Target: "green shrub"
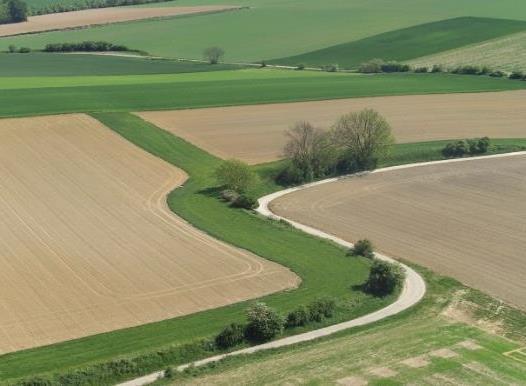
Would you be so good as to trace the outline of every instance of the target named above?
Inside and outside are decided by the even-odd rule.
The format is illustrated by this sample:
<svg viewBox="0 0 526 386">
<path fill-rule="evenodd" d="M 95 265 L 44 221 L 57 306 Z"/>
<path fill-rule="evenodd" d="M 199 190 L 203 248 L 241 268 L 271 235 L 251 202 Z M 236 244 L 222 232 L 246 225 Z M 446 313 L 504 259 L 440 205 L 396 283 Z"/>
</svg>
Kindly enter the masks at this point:
<svg viewBox="0 0 526 386">
<path fill-rule="evenodd" d="M 443 156 L 447 158 L 452 158 L 461 157 L 465 155 L 468 151 L 467 145 L 466 142 L 461 140 L 462 141 L 458 141 L 452 142 L 447 144 L 442 151 Z"/>
<path fill-rule="evenodd" d="M 366 292 L 376 296 L 385 296 L 394 292 L 396 288 L 401 287 L 404 279 L 404 275 L 401 267 L 397 264 L 392 264 L 385 261 L 376 260 L 373 264 L 368 278 L 364 286 Z"/>
<path fill-rule="evenodd" d="M 245 326 L 235 323 L 233 323 L 223 329 L 215 338 L 215 343 L 218 348 L 223 349 L 227 349 L 235 346 L 240 344 L 244 341 L 245 335 Z"/>
<path fill-rule="evenodd" d="M 15 53 L 17 50 L 15 45 L 9 45 L 8 50 L 9 53 Z"/>
<path fill-rule="evenodd" d="M 255 342 L 266 342 L 281 334 L 284 326 L 284 322 L 280 315 L 273 309 L 262 303 L 258 303 L 247 310 L 247 315 L 248 323 L 246 329 L 246 338 Z"/>
<path fill-rule="evenodd" d="M 258 207 L 258 203 L 257 199 L 251 196 L 249 196 L 245 194 L 240 194 L 231 204 L 231 206 L 235 208 L 250 209 L 254 209 Z"/>
<path fill-rule="evenodd" d="M 411 67 L 409 65 L 400 63 L 395 61 L 389 61 L 391 62 L 384 63 L 380 65 L 380 67 L 381 71 L 387 73 L 402 72 L 406 72 L 410 71 Z"/>
<path fill-rule="evenodd" d="M 335 302 L 331 299 L 320 299 L 309 304 L 308 309 L 309 321 L 314 322 L 321 322 L 325 318 L 329 318 L 333 316 L 335 308 Z"/>
<path fill-rule="evenodd" d="M 227 189 L 232 190 L 238 193 L 242 193 L 254 186 L 257 181 L 257 176 L 253 170 L 251 169 L 249 165 L 239 160 L 231 159 L 222 162 L 215 172 L 218 183 Z"/>
<path fill-rule="evenodd" d="M 306 325 L 309 321 L 309 315 L 306 308 L 302 306 L 300 306 L 295 310 L 291 311 L 287 316 L 286 321 L 286 327 L 288 328 L 292 328 Z"/>
<path fill-rule="evenodd" d="M 374 257 L 374 250 L 373 245 L 371 241 L 367 239 L 363 239 L 356 242 L 350 252 L 354 255 L 359 256 L 367 257 L 370 258 Z"/>
<path fill-rule="evenodd" d="M 489 147 L 490 143 L 490 139 L 487 137 L 483 137 L 483 138 L 467 140 L 469 154 L 475 155 L 476 154 L 482 154 L 486 153 Z"/>
<path fill-rule="evenodd" d="M 50 43 L 45 46 L 43 51 L 48 52 L 96 52 L 119 51 L 128 51 L 127 47 L 123 45 L 117 45 L 104 41 L 85 41 L 78 43 Z"/>
<path fill-rule="evenodd" d="M 426 67 L 418 67 L 414 69 L 414 72 L 417 73 L 426 73 L 428 72 L 428 68 Z"/>
<path fill-rule="evenodd" d="M 18 49 L 18 52 L 21 53 L 30 53 L 31 51 L 31 49 L 27 47 L 22 47 Z"/>
<path fill-rule="evenodd" d="M 465 155 L 472 155 L 483 154 L 487 152 L 490 145 L 490 139 L 487 137 L 482 137 L 484 138 L 461 140 L 449 143 L 443 148 L 442 153 L 446 158 L 452 158 L 461 157 Z"/>
<path fill-rule="evenodd" d="M 322 67 L 322 70 L 328 72 L 337 72 L 339 71 L 339 67 L 338 64 L 329 64 L 331 65 L 326 65 Z"/>
<path fill-rule="evenodd" d="M 500 78 L 505 76 L 505 73 L 499 70 L 496 70 L 489 73 L 490 78 L 491 77 L 496 77 Z"/>
<path fill-rule="evenodd" d="M 296 66 L 296 70 L 303 70 L 305 69 L 305 65 L 303 64 L 299 64 Z"/>
<path fill-rule="evenodd" d="M 509 79 L 518 80 L 524 79 L 525 76 L 523 72 L 519 71 L 514 71 L 509 75 Z"/>
<path fill-rule="evenodd" d="M 431 69 L 431 73 L 439 73 L 444 72 L 444 70 L 443 66 L 439 64 L 434 64 Z"/>
<path fill-rule="evenodd" d="M 465 65 L 463 66 L 459 66 L 451 70 L 451 73 L 455 74 L 470 75 L 481 75 L 481 73 L 482 69 L 480 67 L 471 65 Z"/>
<path fill-rule="evenodd" d="M 384 61 L 380 59 L 373 59 L 368 61 L 361 64 L 360 64 L 359 68 L 359 72 L 364 73 L 378 73 L 382 72 L 382 66 L 384 63 Z"/>
</svg>

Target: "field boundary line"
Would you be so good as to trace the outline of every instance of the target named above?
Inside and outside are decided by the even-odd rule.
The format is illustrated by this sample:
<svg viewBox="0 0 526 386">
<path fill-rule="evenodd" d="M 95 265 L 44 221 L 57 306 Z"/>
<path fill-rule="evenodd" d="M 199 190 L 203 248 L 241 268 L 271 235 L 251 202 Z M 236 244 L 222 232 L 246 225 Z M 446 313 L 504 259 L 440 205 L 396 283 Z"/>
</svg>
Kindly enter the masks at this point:
<svg viewBox="0 0 526 386">
<path fill-rule="evenodd" d="M 251 354 L 260 351 L 279 348 L 299 343 L 310 341 L 337 333 L 348 329 L 373 323 L 402 312 L 418 303 L 424 296 L 426 292 L 426 284 L 421 275 L 411 268 L 386 255 L 375 253 L 375 257 L 381 260 L 399 263 L 405 272 L 405 279 L 403 288 L 397 300 L 384 308 L 351 320 L 326 327 L 239 350 L 210 357 L 176 367 L 179 372 L 191 367 L 197 367 L 216 362 L 231 356 Z M 270 210 L 269 206 L 272 201 L 278 198 L 294 192 L 356 176 L 427 166 L 451 163 L 466 162 L 484 159 L 503 158 L 515 156 L 526 155 L 526 151 L 464 158 L 459 158 L 407 164 L 382 168 L 371 171 L 357 173 L 331 178 L 278 191 L 262 197 L 258 199 L 259 207 L 255 210 L 260 214 L 270 219 L 287 221 L 293 227 L 311 235 L 332 241 L 345 248 L 352 248 L 353 244 L 328 233 L 275 214 Z M 164 376 L 164 369 L 126 382 L 120 383 L 116 386 L 141 386 L 153 383 Z"/>
</svg>

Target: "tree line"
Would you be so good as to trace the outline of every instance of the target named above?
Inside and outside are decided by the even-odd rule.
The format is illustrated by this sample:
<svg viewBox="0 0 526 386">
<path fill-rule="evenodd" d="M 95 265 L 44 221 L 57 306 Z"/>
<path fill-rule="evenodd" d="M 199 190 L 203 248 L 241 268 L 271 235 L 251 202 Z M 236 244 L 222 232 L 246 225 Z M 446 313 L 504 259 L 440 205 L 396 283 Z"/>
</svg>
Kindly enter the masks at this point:
<svg viewBox="0 0 526 386">
<path fill-rule="evenodd" d="M 27 4 L 21 0 L 3 0 L 0 4 L 0 24 L 16 23 L 25 21 L 27 20 L 28 10 Z"/>
</svg>

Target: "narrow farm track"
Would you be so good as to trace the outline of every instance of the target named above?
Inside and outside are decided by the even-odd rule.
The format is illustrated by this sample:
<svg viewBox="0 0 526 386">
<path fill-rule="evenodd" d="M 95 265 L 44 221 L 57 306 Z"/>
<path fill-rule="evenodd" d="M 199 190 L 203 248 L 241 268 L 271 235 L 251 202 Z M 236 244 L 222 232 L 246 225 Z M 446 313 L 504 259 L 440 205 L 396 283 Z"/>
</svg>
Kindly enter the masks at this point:
<svg viewBox="0 0 526 386">
<path fill-rule="evenodd" d="M 191 366 L 202 366 L 210 363 L 217 362 L 230 356 L 243 355 L 265 350 L 283 347 L 324 337 L 347 329 L 372 323 L 400 313 L 418 303 L 425 296 L 426 288 L 424 280 L 416 271 L 404 264 L 401 264 L 406 273 L 406 277 L 403 289 L 398 299 L 390 305 L 372 313 L 346 322 L 277 340 L 264 344 L 228 353 L 210 357 L 205 359 L 176 367 L 178 371 L 182 371 Z M 273 213 L 269 206 L 275 200 L 286 195 L 318 186 L 333 183 L 345 178 L 332 178 L 276 192 L 263 197 L 258 200 L 260 205 L 257 211 L 261 214 L 272 219 L 288 221 L 294 227 L 314 236 L 330 240 L 346 248 L 352 247 L 352 243 L 325 232 Z M 521 152 L 466 158 L 417 163 L 390 167 L 375 170 L 371 172 L 375 174 L 434 165 L 452 164 L 475 161 L 482 159 L 501 159 L 510 157 L 525 156 L 526 152 Z M 158 371 L 120 384 L 116 386 L 141 386 L 153 383 L 164 376 L 164 371 Z M 376 253 L 376 257 L 391 262 L 395 260 L 385 255 Z"/>
</svg>

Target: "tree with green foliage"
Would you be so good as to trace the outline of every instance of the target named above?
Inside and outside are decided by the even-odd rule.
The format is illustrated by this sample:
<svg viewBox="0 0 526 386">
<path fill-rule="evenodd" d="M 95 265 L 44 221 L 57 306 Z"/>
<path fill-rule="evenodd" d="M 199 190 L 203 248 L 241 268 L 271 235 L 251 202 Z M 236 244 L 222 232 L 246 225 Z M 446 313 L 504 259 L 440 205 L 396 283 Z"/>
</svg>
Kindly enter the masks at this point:
<svg viewBox="0 0 526 386">
<path fill-rule="evenodd" d="M 350 252 L 354 255 L 357 256 L 361 256 L 370 258 L 374 257 L 374 250 L 373 245 L 371 241 L 367 239 L 363 239 L 356 242 Z"/>
<path fill-rule="evenodd" d="M 24 1 L 20 0 L 9 0 L 5 3 L 7 4 L 8 12 L 12 23 L 27 21 L 27 14 L 28 12 L 27 5 Z"/>
<path fill-rule="evenodd" d="M 262 303 L 257 303 L 247 310 L 247 316 L 248 322 L 246 330 L 246 337 L 251 340 L 257 342 L 264 342 L 272 339 L 282 333 L 284 325 L 284 322 L 281 316 L 273 309 Z"/>
<path fill-rule="evenodd" d="M 205 59 L 211 64 L 218 64 L 219 62 L 223 57 L 225 53 L 223 49 L 219 47 L 210 47 L 205 49 L 203 53 Z"/>
<path fill-rule="evenodd" d="M 394 290 L 402 285 L 404 278 L 404 273 L 399 265 L 380 260 L 376 260 L 371 268 L 369 276 L 364 287 L 365 291 L 376 296 L 385 296 L 394 292 Z"/>
<path fill-rule="evenodd" d="M 219 184 L 224 187 L 238 193 L 244 193 L 255 185 L 257 181 L 257 176 L 248 164 L 236 159 L 231 159 L 222 162 L 215 172 L 216 177 Z"/>
<path fill-rule="evenodd" d="M 215 338 L 215 343 L 218 348 L 225 349 L 233 347 L 243 342 L 245 335 L 245 326 L 236 323 L 232 323 L 223 329 Z"/>
<path fill-rule="evenodd" d="M 350 113 L 342 116 L 332 128 L 332 141 L 335 147 L 340 148 L 349 163 L 354 165 L 354 169 L 361 170 L 365 170 L 374 169 L 379 161 L 387 157 L 391 147 L 394 143 L 394 138 L 391 132 L 391 128 L 387 121 L 377 112 L 371 109 L 365 109 L 359 112 Z"/>
</svg>

